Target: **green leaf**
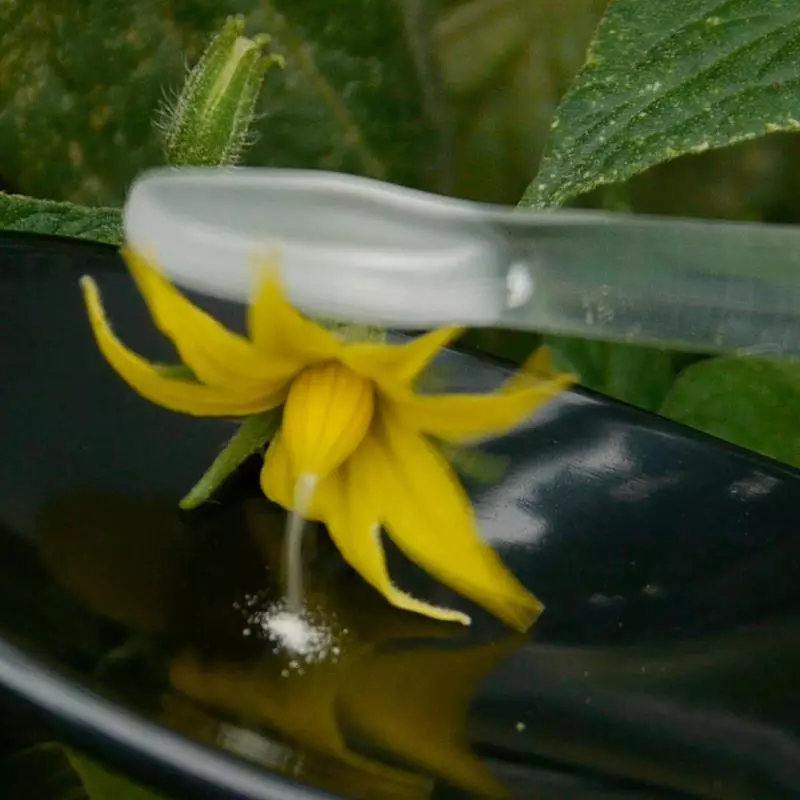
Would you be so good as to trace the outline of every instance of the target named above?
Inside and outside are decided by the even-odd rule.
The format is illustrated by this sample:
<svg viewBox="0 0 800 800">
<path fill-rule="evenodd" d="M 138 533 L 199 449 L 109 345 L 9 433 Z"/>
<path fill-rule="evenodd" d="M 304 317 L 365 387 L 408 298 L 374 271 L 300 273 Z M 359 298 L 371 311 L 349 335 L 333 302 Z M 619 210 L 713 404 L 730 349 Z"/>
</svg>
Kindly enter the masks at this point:
<svg viewBox="0 0 800 800">
<path fill-rule="evenodd" d="M 180 507 L 187 510 L 195 508 L 207 500 L 213 493 L 244 461 L 263 447 L 274 434 L 280 423 L 280 409 L 275 409 L 270 411 L 247 417 L 237 431 L 200 480 L 181 501 Z"/>
<path fill-rule="evenodd" d="M 86 208 L 66 202 L 56 202 L 0 193 L 0 230 L 5 230 L 63 236 L 119 245 L 122 237 L 121 213 L 118 209 L 108 208 Z"/>
<path fill-rule="evenodd" d="M 661 407 L 660 413 L 673 419 L 794 466 L 800 466 L 800 426 L 797 421 L 800 404 L 800 365 L 760 359 L 726 357 L 707 360 L 689 367 L 682 372 Z"/>
<path fill-rule="evenodd" d="M 66 750 L 66 755 L 73 769 L 79 777 L 89 800 L 166 800 L 165 796 L 144 788 L 132 782 L 118 774 L 107 769 L 98 763 L 72 751 Z"/>
<path fill-rule="evenodd" d="M 247 153 L 247 163 L 287 167 L 320 168 L 358 173 L 418 185 L 434 183 L 438 138 L 425 110 L 419 69 L 409 42 L 402 4 L 375 0 L 219 0 L 155 0 L 52 3 L 48 0 L 6 0 L 0 4 L 0 152 L 14 156 L 0 161 L 0 171 L 17 191 L 92 205 L 121 205 L 129 183 L 142 169 L 163 163 L 162 146 L 151 119 L 163 96 L 174 97 L 183 85 L 188 71 L 230 14 L 244 14 L 247 33 L 271 35 L 271 50 L 285 59 L 285 70 L 270 70 L 257 108 L 256 143 Z"/>
<path fill-rule="evenodd" d="M 800 9 L 794 0 L 612 0 L 591 47 L 587 62 L 562 103 L 552 125 L 553 136 L 538 175 L 523 197 L 522 205 L 536 207 L 560 205 L 569 198 L 604 184 L 622 181 L 654 165 L 687 153 L 697 153 L 777 131 L 800 129 Z"/>
<path fill-rule="evenodd" d="M 0 761 L 0 781 L 4 797 L 32 800 L 85 800 L 86 796 L 66 756 L 64 749 L 58 743 L 46 740 L 41 730 L 37 729 L 30 717 L 15 713 L 10 726 L 5 718 L 2 722 L 14 736 L 27 738 L 31 743 L 3 751 Z"/>
<path fill-rule="evenodd" d="M 57 742 L 45 739 L 38 731 L 34 731 L 35 744 L 6 753 L 0 759 L 0 780 L 9 798 L 24 798 L 31 800 L 166 800 L 165 796 L 146 789 Z M 17 724 L 26 725 L 31 721 L 22 718 L 13 720 Z"/>
<path fill-rule="evenodd" d="M 552 348 L 557 366 L 563 370 L 579 373 L 582 385 L 613 397 L 649 410 L 656 410 L 674 382 L 677 373 L 676 356 L 668 351 L 628 344 L 616 344 L 576 338 L 555 336 L 544 336 L 542 342 Z"/>
</svg>

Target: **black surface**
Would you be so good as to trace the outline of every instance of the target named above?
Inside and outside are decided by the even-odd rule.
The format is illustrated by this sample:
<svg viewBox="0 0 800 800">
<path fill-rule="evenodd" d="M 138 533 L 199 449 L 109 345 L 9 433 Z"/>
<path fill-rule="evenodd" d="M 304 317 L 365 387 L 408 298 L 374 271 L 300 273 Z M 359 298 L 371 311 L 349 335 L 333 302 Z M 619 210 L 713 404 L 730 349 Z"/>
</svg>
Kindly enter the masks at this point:
<svg viewBox="0 0 800 800">
<path fill-rule="evenodd" d="M 787 798 L 800 796 L 800 707 L 795 686 L 800 662 L 800 474 L 790 469 L 596 394 L 577 390 L 565 394 L 514 435 L 496 441 L 490 449 L 511 459 L 500 484 L 471 486 L 485 532 L 515 572 L 548 606 L 529 638 L 482 682 L 470 709 L 471 743 L 520 798 Z M 157 683 L 127 675 L 125 680 L 98 678 L 97 660 L 137 629 L 117 613 L 69 594 L 51 561 L 39 557 L 37 541 L 65 498 L 90 490 L 134 504 L 157 494 L 173 504 L 197 477 L 232 431 L 230 423 L 188 419 L 151 406 L 122 385 L 95 350 L 76 283 L 83 271 L 97 276 L 116 329 L 129 344 L 155 358 L 167 355 L 114 251 L 100 246 L 30 237 L 0 236 L 0 573 L 0 682 L 11 694 L 32 701 L 69 739 L 134 774 L 180 795 L 279 798 L 325 796 L 159 726 Z M 191 583 L 170 613 L 181 619 L 157 632 L 164 647 L 187 643 L 225 654 L 246 646 L 231 641 L 225 616 L 215 611 L 236 585 L 257 588 L 262 574 L 251 551 L 231 533 L 184 571 Z M 502 379 L 504 367 L 451 352 L 443 361 L 455 388 L 484 389 Z M 222 505 L 181 520 L 190 530 L 241 525 L 224 517 L 241 496 L 255 490 L 251 467 L 230 487 Z M 463 604 L 395 556 L 398 582 L 445 603 Z M 475 640 L 502 636 L 499 624 L 472 608 Z M 436 796 L 462 796 L 457 788 L 441 780 Z M 236 316 L 231 308 L 211 304 L 223 318 Z"/>
</svg>

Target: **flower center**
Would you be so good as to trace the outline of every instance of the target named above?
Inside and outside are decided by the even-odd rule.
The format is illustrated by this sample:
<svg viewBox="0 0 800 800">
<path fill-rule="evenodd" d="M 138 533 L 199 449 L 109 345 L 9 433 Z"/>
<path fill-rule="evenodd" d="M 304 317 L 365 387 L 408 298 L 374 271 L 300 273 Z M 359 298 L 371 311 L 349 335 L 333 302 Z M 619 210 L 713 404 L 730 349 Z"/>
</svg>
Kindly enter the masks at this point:
<svg viewBox="0 0 800 800">
<path fill-rule="evenodd" d="M 284 408 L 282 427 L 282 436 L 292 463 L 292 470 L 296 479 L 306 476 L 323 477 L 341 465 L 354 451 L 362 441 L 371 423 L 374 409 L 374 388 L 372 382 L 361 377 L 339 362 L 327 362 L 306 368 L 292 382 Z"/>
</svg>

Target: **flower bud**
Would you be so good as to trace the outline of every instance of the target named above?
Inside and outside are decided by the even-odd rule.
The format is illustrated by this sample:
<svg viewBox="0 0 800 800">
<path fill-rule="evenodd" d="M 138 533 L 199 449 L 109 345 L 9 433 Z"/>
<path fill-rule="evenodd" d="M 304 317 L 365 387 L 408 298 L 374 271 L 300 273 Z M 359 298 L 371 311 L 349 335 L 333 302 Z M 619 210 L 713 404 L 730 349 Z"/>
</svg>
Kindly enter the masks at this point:
<svg viewBox="0 0 800 800">
<path fill-rule="evenodd" d="M 169 163 L 176 166 L 214 166 L 233 165 L 239 162 L 245 149 L 253 141 L 250 130 L 255 117 L 255 108 L 266 73 L 273 64 L 284 65 L 281 56 L 264 53 L 270 38 L 264 34 L 250 39 L 243 36 L 244 22 L 243 17 L 230 17 L 221 31 L 212 41 L 198 63 L 191 71 L 177 100 L 162 111 L 159 126 L 164 138 L 166 155 Z"/>
</svg>

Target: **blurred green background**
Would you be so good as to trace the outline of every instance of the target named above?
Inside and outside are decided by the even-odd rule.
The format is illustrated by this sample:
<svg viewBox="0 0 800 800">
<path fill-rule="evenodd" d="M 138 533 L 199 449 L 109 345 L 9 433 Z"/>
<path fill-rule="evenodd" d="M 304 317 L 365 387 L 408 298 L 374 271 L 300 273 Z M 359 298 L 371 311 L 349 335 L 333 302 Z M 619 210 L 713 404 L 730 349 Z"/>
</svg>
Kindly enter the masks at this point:
<svg viewBox="0 0 800 800">
<path fill-rule="evenodd" d="M 8 188 L 20 193 L 93 205 L 118 205 L 131 179 L 143 168 L 162 162 L 161 146 L 152 123 L 155 107 L 178 90 L 187 72 L 229 13 L 245 14 L 249 33 L 268 32 L 275 50 L 286 57 L 286 70 L 272 70 L 263 92 L 257 142 L 246 158 L 250 164 L 314 167 L 359 173 L 478 200 L 515 204 L 534 175 L 556 105 L 584 59 L 586 47 L 607 0 L 326 0 L 106 0 L 100 3 L 89 0 L 6 0 L 0 7 L 0 172 Z M 800 152 L 797 135 L 780 135 L 724 150 L 676 160 L 630 182 L 581 199 L 579 204 L 692 216 L 795 221 L 800 213 L 800 194 L 793 167 Z"/>
<path fill-rule="evenodd" d="M 251 164 L 346 171 L 475 200 L 515 204 L 536 173 L 556 106 L 584 60 L 586 48 L 608 0 L 136 0 L 60 0 L 5 0 L 0 5 L 0 175 L 8 191 L 90 205 L 121 205 L 130 181 L 145 167 L 163 163 L 162 146 L 153 121 L 159 104 L 175 96 L 192 65 L 229 14 L 245 15 L 248 35 L 265 32 L 273 37 L 273 51 L 285 57 L 286 69 L 269 71 L 261 99 L 256 142 L 245 158 Z M 677 159 L 647 171 L 627 183 L 605 187 L 574 200 L 574 205 L 682 216 L 788 222 L 800 222 L 800 138 L 795 134 L 777 134 L 732 147 Z M 786 441 L 787 424 L 744 398 L 736 409 L 744 421 L 736 429 L 719 421 L 728 414 L 727 399 L 711 397 L 705 387 L 717 385 L 714 373 L 691 374 L 691 396 L 669 397 L 677 376 L 694 360 L 677 354 L 627 345 L 603 345 L 549 337 L 563 363 L 579 371 L 584 384 L 794 463 L 800 463 L 800 441 L 777 449 L 771 442 Z M 538 341 L 534 335 L 491 330 L 470 332 L 467 343 L 512 360 L 522 359 Z M 791 371 L 770 383 L 770 405 L 793 402 L 800 378 Z M 726 397 L 745 395 L 750 379 L 743 374 Z"/>
</svg>

